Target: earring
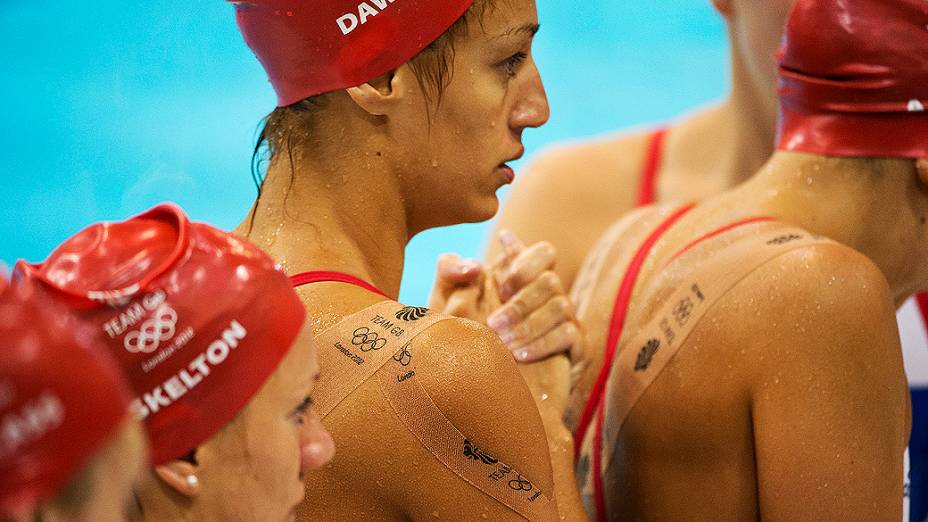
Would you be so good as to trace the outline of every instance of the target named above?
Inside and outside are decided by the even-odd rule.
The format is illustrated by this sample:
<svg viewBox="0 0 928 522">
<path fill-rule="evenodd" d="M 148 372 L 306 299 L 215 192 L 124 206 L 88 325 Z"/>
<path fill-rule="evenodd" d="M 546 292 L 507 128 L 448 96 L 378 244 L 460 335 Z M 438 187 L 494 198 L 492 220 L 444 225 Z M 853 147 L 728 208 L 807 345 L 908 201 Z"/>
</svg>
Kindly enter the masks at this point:
<svg viewBox="0 0 928 522">
<path fill-rule="evenodd" d="M 188 475 L 186 478 L 186 482 L 189 487 L 194 488 L 198 486 L 199 485 L 199 481 L 196 475 Z"/>
</svg>

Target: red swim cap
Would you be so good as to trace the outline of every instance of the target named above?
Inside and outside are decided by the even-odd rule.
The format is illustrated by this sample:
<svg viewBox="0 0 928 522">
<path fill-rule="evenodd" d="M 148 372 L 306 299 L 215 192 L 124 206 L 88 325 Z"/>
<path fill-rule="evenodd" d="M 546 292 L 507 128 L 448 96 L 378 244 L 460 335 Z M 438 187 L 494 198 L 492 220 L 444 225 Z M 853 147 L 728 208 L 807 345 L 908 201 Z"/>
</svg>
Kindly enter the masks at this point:
<svg viewBox="0 0 928 522">
<path fill-rule="evenodd" d="M 23 288 L 12 288 L 0 294 L 0 420 L 0 519 L 27 515 L 41 503 L 50 499 L 73 478 L 116 433 L 128 416 L 129 392 L 119 367 L 111 357 L 94 346 L 95 336 L 92 332 L 71 320 L 68 314 Z"/>
<path fill-rule="evenodd" d="M 278 105 L 282 107 L 322 93 L 363 84 L 384 74 L 408 61 L 448 30 L 469 8 L 474 0 L 228 0 L 235 4 L 237 22 L 246 42 L 261 62 L 278 96 Z"/>
<path fill-rule="evenodd" d="M 928 0 L 798 0 L 788 19 L 783 46 L 779 53 L 780 75 L 779 95 L 781 103 L 778 149 L 846 157 L 888 157 L 917 158 L 928 157 L 928 53 Z"/>
<path fill-rule="evenodd" d="M 90 325 L 124 367 L 136 395 L 130 409 L 144 421 L 152 444 L 154 466 L 186 455 L 229 423 L 260 389 L 289 350 L 302 327 L 305 315 L 304 307 L 283 273 L 276 269 L 272 260 L 255 246 L 205 224 L 193 223 L 176 206 L 162 205 L 124 222 L 93 225 L 61 244 L 42 265 L 17 264 L 13 284 L 22 279 L 43 288 L 70 307 Z"/>
</svg>

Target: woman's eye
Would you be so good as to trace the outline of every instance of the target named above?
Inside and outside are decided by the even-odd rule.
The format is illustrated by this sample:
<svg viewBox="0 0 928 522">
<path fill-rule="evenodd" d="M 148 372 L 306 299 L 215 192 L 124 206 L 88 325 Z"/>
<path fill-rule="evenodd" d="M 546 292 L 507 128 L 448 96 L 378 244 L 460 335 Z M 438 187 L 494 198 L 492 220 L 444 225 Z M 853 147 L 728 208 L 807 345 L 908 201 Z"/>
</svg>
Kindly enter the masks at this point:
<svg viewBox="0 0 928 522">
<path fill-rule="evenodd" d="M 310 397 L 306 397 L 303 401 L 293 412 L 293 418 L 301 425 L 305 423 L 306 418 L 313 403 L 312 399 Z"/>
<path fill-rule="evenodd" d="M 514 77 L 518 70 L 519 65 L 523 63 L 527 57 L 527 53 L 521 51 L 506 59 L 502 64 L 506 72 L 509 77 Z"/>
</svg>

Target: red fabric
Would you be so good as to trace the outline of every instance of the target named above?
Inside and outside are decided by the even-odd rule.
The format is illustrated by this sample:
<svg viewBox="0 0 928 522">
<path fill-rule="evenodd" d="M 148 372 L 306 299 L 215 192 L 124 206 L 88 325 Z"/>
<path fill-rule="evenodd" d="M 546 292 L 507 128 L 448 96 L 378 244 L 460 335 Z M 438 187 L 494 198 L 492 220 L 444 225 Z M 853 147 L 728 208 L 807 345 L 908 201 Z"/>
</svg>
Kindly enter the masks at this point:
<svg viewBox="0 0 928 522">
<path fill-rule="evenodd" d="M 604 351 L 604 361 L 581 413 L 575 434 L 575 455 L 579 455 L 582 442 L 593 418 L 594 411 L 604 391 L 622 329 L 624 325 L 626 314 L 633 290 L 642 266 L 654 244 L 668 229 L 693 208 L 693 205 L 688 205 L 676 211 L 666 218 L 648 237 L 638 250 L 630 263 L 621 283 L 613 308 L 609 328 L 609 332 Z"/>
<path fill-rule="evenodd" d="M 391 299 L 387 294 L 371 284 L 359 278 L 344 273 L 332 271 L 312 271 L 294 275 L 289 278 L 291 283 L 294 288 L 308 284 L 320 282 L 339 282 L 353 285 Z"/>
<path fill-rule="evenodd" d="M 624 277 L 613 309 L 606 349 L 606 358 L 590 397 L 584 407 L 575 441 L 575 454 L 579 455 L 579 451 L 590 423 L 595 422 L 592 445 L 592 474 L 594 498 L 596 509 L 597 521 L 603 522 L 607 521 L 604 489 L 602 482 L 602 444 L 605 400 L 603 396 L 606 382 L 609 378 L 616 349 L 619 344 L 633 289 L 642 265 L 656 242 L 684 215 L 693 208 L 693 204 L 679 210 L 662 223 L 642 245 L 637 252 Z M 688 244 L 673 256 L 673 260 L 703 241 L 717 236 L 744 225 L 772 220 L 772 218 L 756 217 L 738 221 L 706 234 Z"/>
<path fill-rule="evenodd" d="M 94 343 L 94 334 L 83 325 L 75 324 L 69 314 L 23 288 L 11 288 L 0 296 L 0 463 L 0 519 L 25 517 L 40 504 L 50 499 L 74 477 L 117 432 L 127 418 L 130 393 L 118 365 Z"/>
<path fill-rule="evenodd" d="M 779 91 L 781 106 L 778 147 L 783 150 L 843 157 L 890 157 L 913 158 L 928 157 L 928 89 L 928 3 L 924 0 L 798 0 L 788 18 L 783 47 L 778 53 L 780 78 Z"/>
<path fill-rule="evenodd" d="M 924 322 L 923 324 L 928 328 L 928 292 L 923 292 L 916 295 L 916 300 Z"/>
<path fill-rule="evenodd" d="M 470 8 L 472 0 L 228 0 L 235 5 L 237 23 L 246 42 L 262 64 L 278 96 L 278 106 L 286 106 L 312 96 L 335 90 L 359 85 L 378 77 L 410 60 L 449 29 Z"/>
<path fill-rule="evenodd" d="M 706 234 L 689 243 L 673 256 L 668 262 L 668 264 L 676 259 L 702 242 L 744 225 L 755 223 L 772 221 L 776 218 L 768 217 L 754 217 L 741 220 Z"/>
<path fill-rule="evenodd" d="M 636 206 L 646 206 L 656 202 L 656 187 L 662 160 L 664 140 L 669 130 L 665 128 L 654 132 L 649 139 L 646 151 L 644 164 L 640 181 L 639 191 Z"/>
<path fill-rule="evenodd" d="M 162 205 L 124 222 L 95 224 L 61 244 L 43 264 L 18 263 L 13 284 L 31 285 L 70 307 L 81 320 L 90 325 L 98 337 L 122 365 L 137 398 L 130 406 L 138 418 L 144 421 L 152 444 L 152 464 L 159 465 L 182 456 L 213 436 L 242 410 L 274 371 L 302 329 L 306 310 L 283 273 L 277 270 L 273 261 L 256 246 L 207 225 L 190 222 L 182 210 L 172 205 Z"/>
</svg>

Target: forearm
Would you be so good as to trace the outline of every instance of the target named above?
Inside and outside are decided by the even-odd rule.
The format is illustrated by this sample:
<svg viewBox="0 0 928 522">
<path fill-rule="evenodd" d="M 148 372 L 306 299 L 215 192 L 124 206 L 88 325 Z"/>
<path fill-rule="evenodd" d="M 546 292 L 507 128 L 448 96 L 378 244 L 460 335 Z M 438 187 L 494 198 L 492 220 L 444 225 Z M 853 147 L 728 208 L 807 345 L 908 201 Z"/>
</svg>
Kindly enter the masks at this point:
<svg viewBox="0 0 928 522">
<path fill-rule="evenodd" d="M 569 359 L 563 355 L 554 357 L 535 363 L 518 366 L 538 407 L 546 435 L 551 461 L 555 492 L 559 512 L 564 520 L 587 520 L 575 479 L 573 441 L 571 433 L 564 423 L 563 414 L 569 392 Z"/>
</svg>

